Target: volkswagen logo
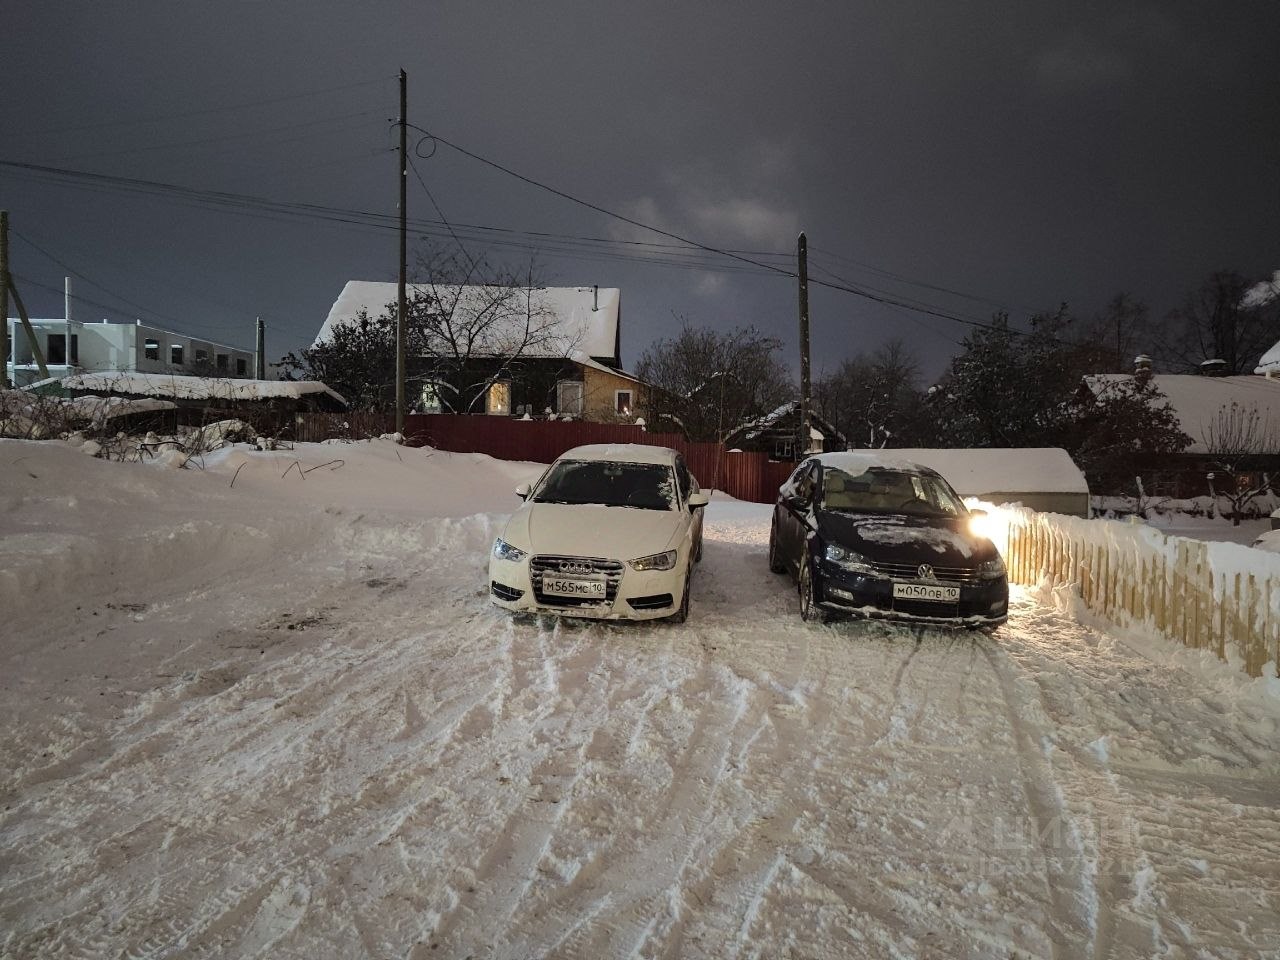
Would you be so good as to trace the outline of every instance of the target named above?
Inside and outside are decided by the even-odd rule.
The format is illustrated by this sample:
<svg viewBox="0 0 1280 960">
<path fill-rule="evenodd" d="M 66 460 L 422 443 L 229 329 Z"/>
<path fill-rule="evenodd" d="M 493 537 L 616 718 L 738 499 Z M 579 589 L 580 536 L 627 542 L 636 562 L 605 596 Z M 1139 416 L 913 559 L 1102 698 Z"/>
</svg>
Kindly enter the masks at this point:
<svg viewBox="0 0 1280 960">
<path fill-rule="evenodd" d="M 561 560 L 559 564 L 559 569 L 561 573 L 568 574 L 590 574 L 593 568 L 591 563 L 587 561 L 569 560 Z"/>
<path fill-rule="evenodd" d="M 919 565 L 917 572 L 920 579 L 925 580 L 931 580 L 935 579 L 935 575 L 933 567 L 928 563 Z"/>
</svg>

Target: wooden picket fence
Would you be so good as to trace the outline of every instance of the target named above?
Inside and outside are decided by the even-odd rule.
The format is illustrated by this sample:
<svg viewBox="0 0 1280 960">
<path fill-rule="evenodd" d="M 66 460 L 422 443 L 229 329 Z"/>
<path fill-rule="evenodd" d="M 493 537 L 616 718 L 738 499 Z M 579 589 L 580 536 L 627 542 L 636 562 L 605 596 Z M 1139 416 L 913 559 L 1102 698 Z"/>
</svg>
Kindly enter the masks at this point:
<svg viewBox="0 0 1280 960">
<path fill-rule="evenodd" d="M 1076 518 L 1005 507 L 992 512 L 1008 519 L 1008 540 L 1004 552 L 1011 582 L 1034 586 L 1048 579 L 1051 586 L 1069 586 L 1089 610 L 1120 626 L 1139 625 L 1192 648 L 1211 651 L 1221 660 L 1241 665 L 1250 676 L 1275 673 L 1280 660 L 1280 556 L 1240 545 L 1167 536 L 1144 524 Z"/>
</svg>

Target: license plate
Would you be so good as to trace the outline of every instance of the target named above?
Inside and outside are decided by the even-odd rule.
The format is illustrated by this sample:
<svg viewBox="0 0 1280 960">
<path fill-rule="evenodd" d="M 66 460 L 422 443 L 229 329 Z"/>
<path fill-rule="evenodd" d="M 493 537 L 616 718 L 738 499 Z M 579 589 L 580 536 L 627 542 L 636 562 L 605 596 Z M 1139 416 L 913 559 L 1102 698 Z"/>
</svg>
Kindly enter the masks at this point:
<svg viewBox="0 0 1280 960">
<path fill-rule="evenodd" d="M 583 579 L 543 575 L 542 592 L 547 595 L 563 597 L 591 599 L 606 599 L 606 582 L 602 579 Z"/>
<path fill-rule="evenodd" d="M 946 586 L 909 582 L 894 582 L 893 587 L 893 598 L 904 599 L 943 602 L 958 602 L 960 595 L 960 588 L 955 586 Z"/>
</svg>

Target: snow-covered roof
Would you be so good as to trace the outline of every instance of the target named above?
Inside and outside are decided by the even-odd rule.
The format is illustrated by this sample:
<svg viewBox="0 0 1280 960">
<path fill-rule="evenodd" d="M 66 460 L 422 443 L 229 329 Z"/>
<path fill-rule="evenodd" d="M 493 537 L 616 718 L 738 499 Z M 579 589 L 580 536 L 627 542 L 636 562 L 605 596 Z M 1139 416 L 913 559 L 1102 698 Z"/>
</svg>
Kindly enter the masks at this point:
<svg viewBox="0 0 1280 960">
<path fill-rule="evenodd" d="M 1194 439 L 1186 451 L 1192 453 L 1206 453 L 1203 435 L 1222 409 L 1236 403 L 1246 410 L 1257 409 L 1261 417 L 1275 425 L 1280 425 L 1280 380 L 1254 375 L 1215 377 L 1186 374 L 1153 375 L 1154 384 L 1167 398 L 1179 421 L 1181 429 Z M 1089 389 L 1094 391 L 1102 383 L 1132 380 L 1131 374 L 1101 374 L 1083 378 Z"/>
<path fill-rule="evenodd" d="M 1254 370 L 1254 374 L 1265 374 L 1280 375 L 1280 341 L 1279 341 L 1264 353 L 1260 359 L 1258 366 Z"/>
<path fill-rule="evenodd" d="M 573 350 L 568 357 L 575 363 L 624 379 L 640 384 L 645 383 L 634 375 L 598 362 L 593 359 L 581 350 Z"/>
<path fill-rule="evenodd" d="M 595 358 L 611 358 L 618 362 L 620 289 L 587 287 L 540 287 L 531 289 L 533 309 L 546 317 L 547 328 L 554 333 L 543 342 L 526 348 L 522 352 L 524 356 L 545 357 L 564 357 L 575 349 Z M 389 304 L 394 304 L 397 297 L 397 283 L 353 280 L 347 282 L 316 337 L 315 344 L 326 342 L 335 327 L 352 321 L 363 308 L 371 318 L 382 315 Z M 484 305 L 492 301 L 492 288 L 410 284 L 408 296 L 433 290 L 442 297 L 450 297 L 462 291 L 457 310 L 465 310 L 468 299 Z M 487 348 L 496 353 L 504 352 L 499 345 Z M 521 311 L 525 309 L 521 289 Z"/>
<path fill-rule="evenodd" d="M 1056 448 L 979 448 L 939 449 L 908 448 L 823 453 L 817 457 L 822 463 L 850 472 L 861 472 L 876 466 L 894 468 L 928 467 L 940 474 L 963 496 L 980 496 L 997 493 L 1089 493 L 1085 477 L 1064 449 Z"/>
<path fill-rule="evenodd" d="M 629 463 L 660 464 L 670 465 L 676 455 L 675 451 L 669 448 L 650 445 L 620 443 L 622 444 L 593 444 L 576 447 L 563 453 L 559 459 L 582 460 L 599 460 Z"/>
<path fill-rule="evenodd" d="M 795 412 L 801 404 L 798 399 L 783 404 L 771 411 L 741 425 L 730 434 L 730 439 L 752 440 L 784 418 Z M 840 443 L 845 443 L 846 439 L 833 425 L 829 423 L 815 411 L 810 409 L 810 439 L 824 439 L 828 437 Z M 815 424 L 825 432 L 816 432 L 814 428 Z"/>
<path fill-rule="evenodd" d="M 114 371 L 81 374 L 65 378 L 41 381 L 29 387 L 57 385 L 69 390 L 90 391 L 106 395 L 145 396 L 175 399 L 248 401 L 281 398 L 299 399 L 305 395 L 324 394 L 345 405 L 345 398 L 320 381 L 276 381 L 216 378 Z"/>
</svg>

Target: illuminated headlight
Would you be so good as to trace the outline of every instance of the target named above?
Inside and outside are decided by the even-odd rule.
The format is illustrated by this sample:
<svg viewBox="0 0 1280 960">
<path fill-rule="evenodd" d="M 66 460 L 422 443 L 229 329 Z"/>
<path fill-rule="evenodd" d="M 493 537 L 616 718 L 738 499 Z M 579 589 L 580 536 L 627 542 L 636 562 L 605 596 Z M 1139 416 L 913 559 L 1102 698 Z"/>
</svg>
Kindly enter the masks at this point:
<svg viewBox="0 0 1280 960">
<path fill-rule="evenodd" d="M 515 562 L 521 561 L 527 556 L 526 552 L 511 545 L 500 538 L 495 540 L 492 553 L 495 558 Z"/>
<path fill-rule="evenodd" d="M 992 559 L 982 562 L 976 569 L 978 577 L 982 579 L 993 580 L 1005 576 L 1006 570 L 1003 560 L 998 555 Z"/>
<path fill-rule="evenodd" d="M 824 555 L 826 560 L 835 564 L 848 571 L 867 573 L 874 573 L 874 569 L 867 558 L 836 543 L 827 543 Z"/>
<path fill-rule="evenodd" d="M 630 566 L 637 571 L 656 570 L 669 570 L 675 567 L 677 554 L 675 549 L 635 559 L 629 561 Z"/>
</svg>

